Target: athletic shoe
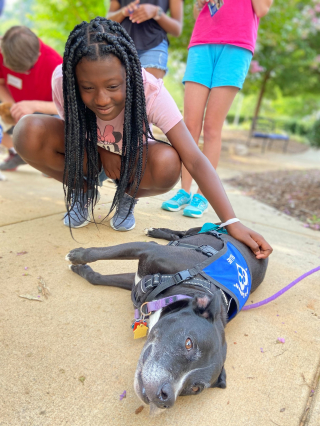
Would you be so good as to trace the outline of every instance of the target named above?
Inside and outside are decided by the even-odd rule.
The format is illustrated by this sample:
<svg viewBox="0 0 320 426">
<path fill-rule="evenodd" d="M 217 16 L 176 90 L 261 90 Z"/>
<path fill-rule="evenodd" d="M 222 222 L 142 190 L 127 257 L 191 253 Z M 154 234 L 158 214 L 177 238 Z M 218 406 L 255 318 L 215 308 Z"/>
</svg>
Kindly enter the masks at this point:
<svg viewBox="0 0 320 426">
<path fill-rule="evenodd" d="M 0 164 L 0 170 L 7 171 L 14 171 L 16 170 L 18 166 L 22 165 L 27 164 L 18 154 L 9 153 L 9 156 L 1 163 Z"/>
<path fill-rule="evenodd" d="M 82 208 L 80 200 L 73 200 L 71 210 L 69 215 L 65 215 L 64 220 L 64 225 L 69 226 L 69 223 L 71 228 L 80 228 L 85 226 L 90 223 L 93 219 L 92 214 L 92 196 L 89 195 L 93 193 L 88 191 L 85 195 L 84 200 L 85 204 Z M 97 197 L 95 202 L 95 206 L 100 199 L 100 194 L 97 190 Z"/>
<path fill-rule="evenodd" d="M 192 198 L 190 204 L 185 207 L 183 211 L 183 215 L 189 217 L 202 217 L 203 213 L 207 212 L 208 208 L 208 202 L 204 196 L 200 194 L 195 194 Z"/>
<path fill-rule="evenodd" d="M 115 213 L 110 222 L 112 228 L 117 231 L 130 231 L 135 227 L 134 208 L 138 200 L 134 200 L 133 204 L 131 207 L 132 197 L 127 194 L 125 194 L 121 200 L 117 208 Z"/>
<path fill-rule="evenodd" d="M 162 204 L 161 208 L 168 211 L 179 211 L 183 205 L 190 203 L 192 197 L 191 196 L 191 192 L 190 194 L 185 191 L 186 190 L 180 189 L 175 196 L 174 196 L 170 199 L 162 203 Z"/>
</svg>

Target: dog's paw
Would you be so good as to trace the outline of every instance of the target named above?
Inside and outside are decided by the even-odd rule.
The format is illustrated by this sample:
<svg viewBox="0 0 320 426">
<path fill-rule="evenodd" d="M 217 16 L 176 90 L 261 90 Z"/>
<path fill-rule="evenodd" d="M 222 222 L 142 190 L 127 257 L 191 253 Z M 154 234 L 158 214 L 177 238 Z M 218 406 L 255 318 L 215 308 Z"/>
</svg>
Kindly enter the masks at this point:
<svg viewBox="0 0 320 426">
<path fill-rule="evenodd" d="M 145 228 L 144 231 L 147 236 L 151 236 L 150 233 L 153 233 L 151 232 L 155 229 L 153 228 Z"/>
<path fill-rule="evenodd" d="M 75 265 L 80 264 L 86 264 L 87 262 L 85 259 L 85 255 L 86 249 L 81 248 L 77 248 L 77 249 L 72 250 L 66 255 L 65 260 L 70 262 Z"/>
<path fill-rule="evenodd" d="M 97 276 L 98 278 L 100 274 L 96 274 L 89 265 L 85 264 L 79 264 L 77 265 L 69 265 L 70 270 L 77 274 L 88 281 L 89 283 L 94 285 L 98 284 Z"/>
</svg>

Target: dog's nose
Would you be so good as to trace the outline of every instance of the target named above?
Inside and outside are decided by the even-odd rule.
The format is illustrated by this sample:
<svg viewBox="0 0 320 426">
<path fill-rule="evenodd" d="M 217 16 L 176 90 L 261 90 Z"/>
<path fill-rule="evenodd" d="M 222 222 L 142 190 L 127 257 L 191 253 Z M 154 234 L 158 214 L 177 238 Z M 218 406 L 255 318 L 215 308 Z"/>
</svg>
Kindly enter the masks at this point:
<svg viewBox="0 0 320 426">
<path fill-rule="evenodd" d="M 173 406 L 175 401 L 175 397 L 173 388 L 170 383 L 166 383 L 162 385 L 161 385 L 158 391 L 156 401 L 154 401 L 156 405 L 160 408 L 169 408 Z"/>
</svg>

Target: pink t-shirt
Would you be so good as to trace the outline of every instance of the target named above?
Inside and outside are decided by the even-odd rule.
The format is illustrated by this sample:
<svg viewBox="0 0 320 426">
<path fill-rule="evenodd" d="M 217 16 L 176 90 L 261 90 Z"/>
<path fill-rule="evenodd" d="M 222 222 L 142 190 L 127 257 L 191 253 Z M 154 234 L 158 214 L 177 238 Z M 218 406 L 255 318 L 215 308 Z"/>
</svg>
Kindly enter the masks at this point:
<svg viewBox="0 0 320 426">
<path fill-rule="evenodd" d="M 256 42 L 259 20 L 254 11 L 251 0 L 224 0 L 223 6 L 211 17 L 208 4 L 205 4 L 196 21 L 189 45 L 189 48 L 196 45 L 207 44 L 229 44 L 241 47 L 250 50 L 253 54 Z"/>
<path fill-rule="evenodd" d="M 183 118 L 173 99 L 164 86 L 163 81 L 154 77 L 154 76 L 142 69 L 143 82 L 146 101 L 146 109 L 149 125 L 153 124 L 160 128 L 164 134 L 174 127 Z M 124 109 L 115 119 L 109 121 L 104 121 L 97 117 L 98 146 L 120 155 L 122 154 L 122 141 L 124 118 Z M 52 77 L 53 100 L 57 108 L 59 114 L 64 120 L 64 105 L 62 83 L 62 66 L 60 65 L 55 70 Z"/>
</svg>

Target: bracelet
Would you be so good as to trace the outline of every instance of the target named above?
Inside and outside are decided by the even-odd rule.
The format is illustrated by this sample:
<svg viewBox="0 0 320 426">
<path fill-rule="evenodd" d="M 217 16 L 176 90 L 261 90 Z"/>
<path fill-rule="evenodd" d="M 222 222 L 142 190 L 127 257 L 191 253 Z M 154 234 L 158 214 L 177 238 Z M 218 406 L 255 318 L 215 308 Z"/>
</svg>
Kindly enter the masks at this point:
<svg viewBox="0 0 320 426">
<path fill-rule="evenodd" d="M 156 21 L 158 21 L 161 17 L 164 12 L 161 6 L 158 6 L 157 12 L 155 16 L 152 18 Z"/>
<path fill-rule="evenodd" d="M 226 226 L 230 225 L 237 222 L 239 222 L 241 221 L 237 218 L 233 218 L 226 221 L 226 222 L 219 225 L 218 229 L 219 229 Z"/>
<path fill-rule="evenodd" d="M 196 10 L 197 9 L 200 13 L 202 9 L 199 5 L 197 0 L 195 3 Z"/>
</svg>

